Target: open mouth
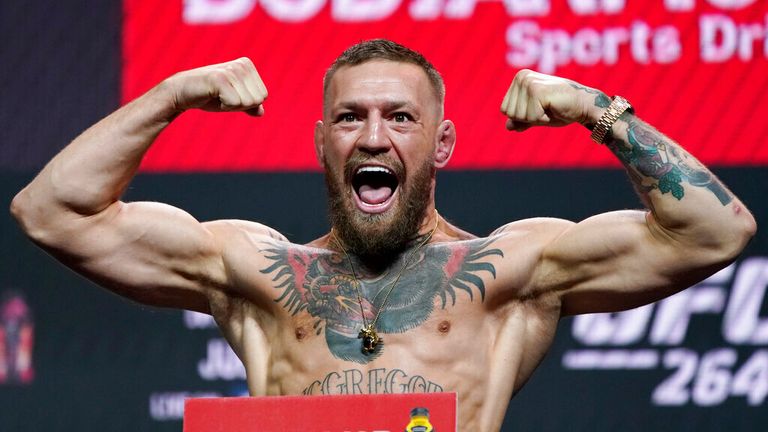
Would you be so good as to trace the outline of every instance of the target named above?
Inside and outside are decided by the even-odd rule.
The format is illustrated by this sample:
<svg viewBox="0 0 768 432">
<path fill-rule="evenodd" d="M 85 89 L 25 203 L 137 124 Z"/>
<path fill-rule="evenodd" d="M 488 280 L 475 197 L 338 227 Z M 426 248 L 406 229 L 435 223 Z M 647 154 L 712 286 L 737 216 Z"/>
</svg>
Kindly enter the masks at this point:
<svg viewBox="0 0 768 432">
<path fill-rule="evenodd" d="M 358 207 L 363 211 L 370 213 L 379 213 L 387 210 L 391 205 L 398 189 L 399 183 L 398 178 L 392 170 L 386 167 L 377 165 L 365 165 L 357 168 L 352 177 L 352 186 L 355 193 L 355 200 Z"/>
</svg>

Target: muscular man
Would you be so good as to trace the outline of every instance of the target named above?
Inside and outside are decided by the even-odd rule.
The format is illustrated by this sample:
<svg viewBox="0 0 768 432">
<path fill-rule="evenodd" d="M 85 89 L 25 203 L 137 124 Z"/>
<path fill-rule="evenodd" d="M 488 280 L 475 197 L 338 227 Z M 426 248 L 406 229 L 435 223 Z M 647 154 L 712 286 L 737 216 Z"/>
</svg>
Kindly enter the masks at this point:
<svg viewBox="0 0 768 432">
<path fill-rule="evenodd" d="M 516 75 L 501 105 L 509 129 L 520 131 L 532 126 L 559 126 L 575 122 L 607 132 L 606 145 L 622 162 L 648 210 L 604 213 L 579 222 L 542 218 L 510 222 L 486 237 L 477 237 L 450 224 L 434 210 L 435 172 L 449 162 L 456 138 L 454 123 L 443 119 L 444 86 L 439 74 L 421 55 L 389 41 L 377 40 L 352 46 L 328 70 L 324 84 L 323 119 L 315 124 L 314 142 L 318 158 L 325 170 L 333 229 L 307 245 L 294 244 L 271 228 L 254 222 L 227 220 L 200 223 L 184 211 L 160 203 L 119 201 L 145 153 L 161 130 L 185 110 L 241 111 L 260 117 L 268 93 L 251 61 L 245 58 L 176 74 L 86 131 L 52 160 L 12 202 L 12 212 L 31 239 L 73 269 L 113 291 L 144 304 L 190 309 L 212 315 L 244 365 L 251 395 L 449 391 L 458 392 L 460 430 L 492 431 L 500 428 L 509 399 L 526 382 L 553 341 L 558 320 L 565 315 L 624 310 L 657 301 L 700 280 L 733 261 L 757 229 L 748 210 L 708 170 L 682 148 L 626 110 L 614 120 L 622 101 L 565 79 L 523 70 Z"/>
</svg>

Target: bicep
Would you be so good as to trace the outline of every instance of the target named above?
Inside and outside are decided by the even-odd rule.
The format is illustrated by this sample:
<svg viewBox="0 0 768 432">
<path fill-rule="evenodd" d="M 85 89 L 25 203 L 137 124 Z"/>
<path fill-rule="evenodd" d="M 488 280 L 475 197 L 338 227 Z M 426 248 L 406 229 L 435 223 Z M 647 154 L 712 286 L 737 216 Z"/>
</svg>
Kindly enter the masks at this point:
<svg viewBox="0 0 768 432">
<path fill-rule="evenodd" d="M 547 292 L 555 291 L 560 295 L 563 315 L 626 310 L 659 300 L 686 287 L 705 276 L 708 270 L 696 265 L 697 260 L 689 256 L 681 256 L 687 249 L 669 236 L 654 223 L 649 213 L 641 211 L 617 211 L 594 216 L 564 229 L 544 247 L 541 259 L 535 271 L 534 283 L 537 290 Z"/>
<path fill-rule="evenodd" d="M 150 202 L 123 203 L 117 202 L 99 214 L 70 221 L 61 232 L 62 239 L 47 247 L 51 252 L 70 267 L 108 289 L 138 302 L 152 305 L 183 308 L 208 312 L 207 290 L 226 284 L 226 274 L 221 258 L 220 243 L 212 232 L 186 212 L 165 204 Z"/>
</svg>

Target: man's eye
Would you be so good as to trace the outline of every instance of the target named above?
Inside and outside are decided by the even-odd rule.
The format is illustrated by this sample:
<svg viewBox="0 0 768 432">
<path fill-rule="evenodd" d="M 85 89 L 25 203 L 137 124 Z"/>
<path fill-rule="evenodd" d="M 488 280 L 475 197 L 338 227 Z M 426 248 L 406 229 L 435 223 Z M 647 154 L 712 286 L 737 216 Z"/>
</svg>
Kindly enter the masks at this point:
<svg viewBox="0 0 768 432">
<path fill-rule="evenodd" d="M 353 122 L 358 118 L 352 113 L 344 113 L 339 116 L 339 121 L 344 122 Z"/>
<path fill-rule="evenodd" d="M 405 113 L 400 113 L 400 112 L 394 114 L 393 118 L 395 122 L 405 122 L 411 120 L 411 116 L 409 114 Z"/>
</svg>

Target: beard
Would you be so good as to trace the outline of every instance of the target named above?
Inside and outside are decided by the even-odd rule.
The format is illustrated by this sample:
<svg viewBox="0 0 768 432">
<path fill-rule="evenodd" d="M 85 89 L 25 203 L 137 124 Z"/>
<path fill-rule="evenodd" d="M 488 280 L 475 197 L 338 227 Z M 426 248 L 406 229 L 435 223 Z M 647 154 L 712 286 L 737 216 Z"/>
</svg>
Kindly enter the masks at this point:
<svg viewBox="0 0 768 432">
<path fill-rule="evenodd" d="M 372 157 L 356 153 L 345 165 L 343 179 L 325 163 L 325 180 L 327 189 L 330 220 L 338 236 L 348 250 L 356 255 L 367 264 L 374 266 L 385 266 L 396 258 L 416 236 L 423 220 L 431 195 L 431 182 L 434 175 L 433 159 L 429 158 L 414 173 L 409 184 L 404 181 L 404 167 L 400 162 L 388 157 Z M 351 186 L 351 180 L 355 170 L 362 162 L 380 161 L 393 169 L 398 177 L 398 192 L 397 202 L 386 212 L 378 214 L 363 214 L 355 205 L 351 194 L 356 193 Z"/>
</svg>

